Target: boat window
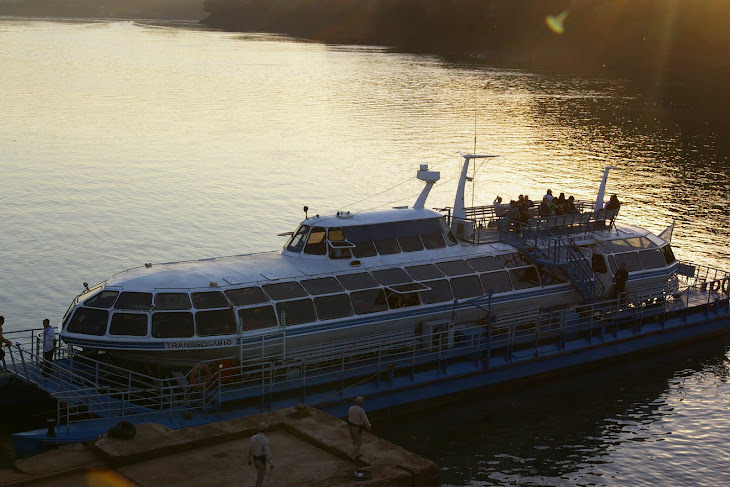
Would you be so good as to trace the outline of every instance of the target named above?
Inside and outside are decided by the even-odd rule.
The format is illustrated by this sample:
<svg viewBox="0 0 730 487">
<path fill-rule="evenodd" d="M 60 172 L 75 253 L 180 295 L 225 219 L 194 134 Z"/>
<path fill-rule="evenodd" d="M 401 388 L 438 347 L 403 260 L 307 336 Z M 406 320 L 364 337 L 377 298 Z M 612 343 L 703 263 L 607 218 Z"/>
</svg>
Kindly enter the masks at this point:
<svg viewBox="0 0 730 487">
<path fill-rule="evenodd" d="M 617 269 L 616 260 L 614 256 L 612 255 L 608 255 L 610 256 L 607 256 L 609 264 L 610 269 L 612 274 L 616 274 L 615 273 Z"/>
<path fill-rule="evenodd" d="M 443 279 L 433 281 L 425 282 L 422 284 L 429 286 L 431 290 L 425 290 L 420 292 L 421 298 L 424 304 L 429 304 L 453 300 L 453 295 L 451 289 L 447 280 Z"/>
<path fill-rule="evenodd" d="M 608 241 L 598 241 L 597 244 L 600 249 L 605 253 L 613 253 L 624 252 L 628 250 L 631 250 L 631 246 L 624 240 L 620 239 L 616 239 Z"/>
<path fill-rule="evenodd" d="M 67 327 L 67 332 L 100 336 L 106 333 L 109 312 L 105 310 L 80 307 L 76 309 Z"/>
<path fill-rule="evenodd" d="M 631 247 L 638 249 L 642 249 L 655 248 L 658 246 L 646 237 L 636 237 L 634 238 L 629 238 L 625 240 Z"/>
<path fill-rule="evenodd" d="M 410 277 L 403 269 L 399 268 L 391 268 L 393 269 L 380 270 L 372 272 L 373 277 L 381 284 L 386 285 L 404 283 L 413 281 Z"/>
<path fill-rule="evenodd" d="M 532 266 L 528 267 L 520 268 L 510 270 L 510 273 L 514 288 L 517 290 L 540 286 L 540 282 L 536 268 Z"/>
<path fill-rule="evenodd" d="M 354 248 L 352 250 L 354 258 L 359 258 L 372 257 L 378 255 L 374 244 L 371 240 L 367 242 L 362 242 L 356 243 Z"/>
<path fill-rule="evenodd" d="M 486 292 L 499 293 L 512 291 L 513 287 L 507 271 L 499 271 L 481 274 L 480 278 L 483 288 Z"/>
<path fill-rule="evenodd" d="M 436 264 L 438 268 L 448 276 L 454 276 L 468 274 L 473 274 L 474 270 L 466 261 L 462 260 L 453 260 L 455 261 L 442 262 Z"/>
<path fill-rule="evenodd" d="M 344 290 L 341 284 L 333 277 L 328 277 L 326 278 L 303 280 L 301 283 L 310 295 L 316 295 L 327 294 L 331 293 L 340 292 Z"/>
<path fill-rule="evenodd" d="M 329 257 L 332 259 L 350 259 L 352 255 L 351 247 L 354 245 L 346 241 L 344 234 L 341 228 L 331 228 L 328 230 L 329 252 Z"/>
<path fill-rule="evenodd" d="M 160 338 L 186 338 L 194 336 L 194 324 L 192 312 L 155 312 L 152 316 L 152 324 L 151 333 L 153 337 Z"/>
<path fill-rule="evenodd" d="M 450 282 L 455 300 L 456 299 L 463 299 L 483 295 L 482 287 L 478 276 L 474 275 L 452 278 Z"/>
<path fill-rule="evenodd" d="M 423 244 L 418 234 L 413 236 L 403 236 L 398 238 L 398 242 L 403 252 L 411 252 L 423 250 Z"/>
<path fill-rule="evenodd" d="M 514 253 L 506 254 L 495 256 L 505 267 L 510 268 L 526 266 L 531 264 L 530 260 L 521 252 Z"/>
<path fill-rule="evenodd" d="M 397 239 L 393 238 L 394 239 L 387 239 L 374 241 L 375 247 L 379 255 L 389 255 L 396 254 L 401 252 Z"/>
<path fill-rule="evenodd" d="M 307 233 L 309 232 L 309 226 L 305 225 L 300 225 L 296 232 L 292 235 L 285 246 L 285 250 L 297 253 L 301 252 L 302 248 L 303 248 Z"/>
<path fill-rule="evenodd" d="M 348 295 L 344 294 L 339 294 L 335 295 L 319 297 L 314 299 L 314 302 L 318 318 L 321 320 L 327 320 L 350 316 L 353 315 L 353 309 Z"/>
<path fill-rule="evenodd" d="M 431 264 L 424 264 L 426 265 L 412 266 L 406 267 L 407 272 L 410 274 L 413 279 L 418 280 L 436 279 L 445 276 L 435 265 Z"/>
<path fill-rule="evenodd" d="M 221 291 L 212 291 L 210 292 L 195 292 L 191 293 L 193 303 L 195 308 L 200 309 L 205 309 L 229 307 L 230 305 Z"/>
<path fill-rule="evenodd" d="M 197 336 L 231 335 L 236 333 L 237 329 L 234 313 L 232 309 L 218 309 L 220 310 L 200 311 L 195 313 L 196 330 Z"/>
<path fill-rule="evenodd" d="M 606 273 L 608 270 L 604 256 L 600 254 L 593 254 L 591 259 L 593 272 L 598 273 Z"/>
<path fill-rule="evenodd" d="M 505 268 L 496 257 L 490 256 L 468 259 L 466 260 L 473 268 L 479 272 L 482 272 L 496 270 L 501 270 Z"/>
<path fill-rule="evenodd" d="M 666 264 L 662 251 L 658 249 L 652 249 L 650 250 L 644 250 L 639 252 L 640 259 L 644 269 L 651 269 L 655 268 L 664 267 Z"/>
<path fill-rule="evenodd" d="M 419 296 L 417 292 L 397 293 L 392 291 L 388 294 L 387 299 L 388 305 L 390 309 L 394 309 L 419 305 L 420 301 Z"/>
<path fill-rule="evenodd" d="M 273 306 L 269 305 L 259 307 L 240 309 L 238 313 L 242 323 L 243 331 L 256 330 L 254 329 L 268 328 L 277 326 L 277 321 Z"/>
<path fill-rule="evenodd" d="M 111 323 L 109 329 L 109 335 L 147 336 L 148 332 L 148 314 L 130 313 L 121 313 L 117 312 L 112 314 Z"/>
<path fill-rule="evenodd" d="M 307 299 L 277 303 L 276 308 L 280 323 L 284 326 L 290 326 L 317 321 L 312 300 L 308 299 Z"/>
<path fill-rule="evenodd" d="M 372 276 L 366 272 L 361 273 L 349 274 L 336 276 L 340 283 L 348 290 L 359 290 L 378 286 L 378 284 Z"/>
<path fill-rule="evenodd" d="M 262 303 L 270 300 L 260 287 L 257 286 L 253 287 L 225 290 L 225 294 L 226 296 L 234 306 L 241 306 Z"/>
<path fill-rule="evenodd" d="M 626 267 L 629 272 L 641 270 L 642 268 L 639 256 L 636 252 L 626 252 L 628 253 L 616 254 L 615 257 L 616 263 L 619 269 L 622 263 L 626 263 Z"/>
<path fill-rule="evenodd" d="M 277 301 L 307 296 L 307 293 L 301 285 L 298 282 L 293 281 L 289 282 L 284 282 L 280 283 L 263 285 L 263 289 L 269 296 L 273 300 Z"/>
<path fill-rule="evenodd" d="M 442 233 L 446 235 L 446 244 L 449 246 L 453 246 L 458 244 L 457 240 L 453 233 L 446 223 L 444 218 L 438 218 L 441 226 Z"/>
<path fill-rule="evenodd" d="M 119 293 L 118 291 L 112 291 L 104 290 L 86 300 L 83 304 L 88 307 L 99 308 L 110 308 L 114 303 Z"/>
<path fill-rule="evenodd" d="M 147 310 L 151 308 L 152 300 L 152 293 L 130 292 L 122 292 L 116 302 L 114 306 L 115 309 L 142 310 Z"/>
<path fill-rule="evenodd" d="M 661 249 L 664 255 L 666 261 L 668 265 L 674 263 L 676 260 L 670 245 L 666 245 Z"/>
<path fill-rule="evenodd" d="M 387 289 L 397 293 L 408 293 L 416 291 L 420 291 L 429 289 L 429 287 L 419 282 L 410 282 L 405 284 L 391 285 L 387 287 Z"/>
<path fill-rule="evenodd" d="M 372 289 L 368 290 L 354 292 L 350 295 L 354 311 L 358 315 L 378 312 L 387 310 L 387 305 L 384 291 L 381 289 Z"/>
<path fill-rule="evenodd" d="M 433 233 L 429 234 L 422 234 L 421 238 L 424 244 L 424 247 L 429 250 L 444 248 L 445 244 L 443 237 L 441 233 Z"/>
<path fill-rule="evenodd" d="M 192 305 L 191 306 L 190 296 L 186 293 L 157 293 L 154 298 L 154 307 L 158 310 L 184 310 L 191 309 Z"/>
<path fill-rule="evenodd" d="M 537 267 L 541 281 L 543 286 L 561 284 L 567 282 L 567 278 L 563 270 L 555 268 L 552 268 L 549 266 L 538 265 Z M 604 265 L 605 267 L 605 260 Z"/>
<path fill-rule="evenodd" d="M 326 238 L 326 229 L 322 227 L 313 227 L 311 231 L 304 250 L 304 254 L 317 255 L 325 255 L 327 251 Z"/>
</svg>

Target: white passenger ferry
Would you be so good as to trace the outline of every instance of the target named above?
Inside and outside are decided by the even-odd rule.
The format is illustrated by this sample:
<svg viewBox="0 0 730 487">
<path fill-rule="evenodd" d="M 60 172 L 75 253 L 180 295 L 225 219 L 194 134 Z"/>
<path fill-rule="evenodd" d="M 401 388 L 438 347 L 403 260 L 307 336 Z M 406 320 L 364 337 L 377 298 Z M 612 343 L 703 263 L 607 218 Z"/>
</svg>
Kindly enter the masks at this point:
<svg viewBox="0 0 730 487">
<path fill-rule="evenodd" d="M 275 339 L 279 350 L 396 331 L 410 332 L 430 343 L 454 338 L 443 332 L 490 321 L 498 324 L 500 314 L 522 309 L 559 309 L 611 298 L 613 274 L 625 262 L 631 275 L 626 289 L 645 289 L 642 299 L 656 299 L 671 293 L 676 284 L 678 265 L 668 242 L 644 229 L 615 222 L 617 211 L 604 211 L 602 205 L 608 170 L 604 174 L 595 203 L 581 203 L 577 214 L 533 219 L 521 226 L 495 215 L 493 207 L 465 208 L 463 200 L 470 160 L 492 156 L 465 155 L 454 208 L 437 211 L 425 207 L 429 191 L 440 175 L 423 164 L 416 176 L 427 184 L 413 206 L 363 213 L 339 212 L 333 215 L 307 217 L 293 233 L 281 251 L 173 263 L 151 264 L 121 272 L 77 296 L 63 318 L 61 336 L 64 342 L 89 352 L 103 351 L 114 357 L 184 370 L 201 361 L 227 357 L 234 362 L 264 354 L 261 344 Z"/>
</svg>

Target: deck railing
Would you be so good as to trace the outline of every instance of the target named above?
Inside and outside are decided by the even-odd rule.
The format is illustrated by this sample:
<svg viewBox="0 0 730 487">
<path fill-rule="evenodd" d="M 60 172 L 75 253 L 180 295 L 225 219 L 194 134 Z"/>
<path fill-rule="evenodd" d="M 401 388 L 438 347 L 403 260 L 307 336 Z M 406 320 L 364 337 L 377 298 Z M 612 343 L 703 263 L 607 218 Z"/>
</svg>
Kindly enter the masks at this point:
<svg viewBox="0 0 730 487">
<path fill-rule="evenodd" d="M 517 361 L 553 354 L 603 341 L 642 334 L 642 330 L 655 331 L 671 318 L 686 321 L 691 313 L 722 313 L 729 316 L 727 285 L 730 273 L 702 266 L 692 266 L 692 272 L 659 286 L 633 290 L 628 293 L 628 304 L 613 300 L 573 307 L 535 308 L 487 314 L 480 322 L 448 323 L 429 331 L 404 330 L 321 343 L 304 347 L 285 347 L 285 338 L 280 334 L 262 336 L 259 341 L 242 346 L 240 356 L 201 362 L 183 376 L 160 378 L 114 365 L 62 347 L 49 377 L 42 378 L 42 355 L 37 352 L 38 330 L 5 333 L 17 343 L 6 356 L 9 368 L 20 377 L 50 392 L 58 401 L 57 422 L 71 424 L 93 416 L 130 419 L 144 415 L 179 413 L 213 414 L 242 408 L 251 413 L 300 402 L 317 406 L 337 403 L 360 393 L 376 393 L 445 375 L 455 368 L 458 373 L 488 369 Z"/>
</svg>

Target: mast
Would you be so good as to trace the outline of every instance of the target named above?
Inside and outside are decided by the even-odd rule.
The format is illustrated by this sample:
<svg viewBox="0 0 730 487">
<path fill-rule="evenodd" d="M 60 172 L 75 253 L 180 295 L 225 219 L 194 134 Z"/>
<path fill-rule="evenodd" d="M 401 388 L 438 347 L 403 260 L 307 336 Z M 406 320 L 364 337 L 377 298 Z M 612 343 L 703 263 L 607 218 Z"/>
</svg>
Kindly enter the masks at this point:
<svg viewBox="0 0 730 487">
<path fill-rule="evenodd" d="M 600 185 L 596 199 L 594 207 L 594 211 L 599 211 L 603 209 L 603 204 L 605 192 L 605 189 L 610 168 L 611 169 L 618 169 L 618 167 L 610 166 L 604 167 L 604 172 L 601 184 Z"/>
<path fill-rule="evenodd" d="M 413 208 L 424 208 L 425 202 L 432 188 L 434 183 L 440 179 L 440 171 L 432 171 L 428 170 L 428 164 L 421 164 L 417 176 L 418 179 L 424 181 L 426 184 L 414 205 Z"/>
<path fill-rule="evenodd" d="M 471 159 L 488 158 L 499 157 L 496 155 L 488 155 L 466 154 L 460 153 L 464 160 L 457 188 L 451 224 L 452 230 L 457 237 L 467 238 L 471 236 L 473 232 L 471 225 L 467 225 L 464 199 L 465 187 L 469 165 Z"/>
</svg>

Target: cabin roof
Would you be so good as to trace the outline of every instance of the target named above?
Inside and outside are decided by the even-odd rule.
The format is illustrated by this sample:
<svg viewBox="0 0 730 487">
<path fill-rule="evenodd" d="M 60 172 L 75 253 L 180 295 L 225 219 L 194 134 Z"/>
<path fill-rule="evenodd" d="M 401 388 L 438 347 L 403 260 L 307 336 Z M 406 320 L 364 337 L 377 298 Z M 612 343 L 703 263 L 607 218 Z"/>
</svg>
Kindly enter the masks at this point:
<svg viewBox="0 0 730 487">
<path fill-rule="evenodd" d="M 342 227 L 366 225 L 393 222 L 398 222 L 436 218 L 441 218 L 443 215 L 434 210 L 423 208 L 410 208 L 405 207 L 384 210 L 363 212 L 361 213 L 339 212 L 334 215 L 316 216 L 308 218 L 301 223 L 310 226 L 331 227 Z"/>
</svg>

